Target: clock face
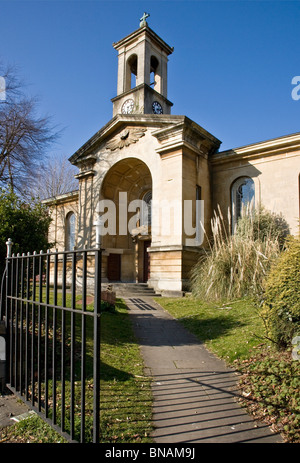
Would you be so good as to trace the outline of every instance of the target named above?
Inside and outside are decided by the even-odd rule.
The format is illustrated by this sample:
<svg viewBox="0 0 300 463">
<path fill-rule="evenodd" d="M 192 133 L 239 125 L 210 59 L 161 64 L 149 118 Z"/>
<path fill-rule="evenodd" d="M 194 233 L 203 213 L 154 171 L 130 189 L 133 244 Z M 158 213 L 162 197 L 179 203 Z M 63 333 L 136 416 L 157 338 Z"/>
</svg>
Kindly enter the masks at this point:
<svg viewBox="0 0 300 463">
<path fill-rule="evenodd" d="M 121 111 L 124 114 L 129 114 L 133 112 L 134 106 L 134 101 L 133 99 L 129 99 L 125 101 L 122 106 Z"/>
<path fill-rule="evenodd" d="M 156 114 L 163 114 L 163 110 L 161 104 L 156 101 L 154 101 L 152 105 L 153 113 Z"/>
</svg>

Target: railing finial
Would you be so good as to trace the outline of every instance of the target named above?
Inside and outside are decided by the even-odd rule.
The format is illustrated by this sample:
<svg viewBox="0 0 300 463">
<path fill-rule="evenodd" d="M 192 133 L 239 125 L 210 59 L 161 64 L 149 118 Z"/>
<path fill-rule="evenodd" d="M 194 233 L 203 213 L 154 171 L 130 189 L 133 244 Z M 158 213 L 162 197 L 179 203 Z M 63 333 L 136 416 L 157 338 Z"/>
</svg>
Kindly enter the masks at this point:
<svg viewBox="0 0 300 463">
<path fill-rule="evenodd" d="M 12 238 L 8 238 L 8 241 L 6 242 L 7 250 L 7 258 L 11 257 L 11 252 L 13 243 L 11 239 Z"/>
</svg>

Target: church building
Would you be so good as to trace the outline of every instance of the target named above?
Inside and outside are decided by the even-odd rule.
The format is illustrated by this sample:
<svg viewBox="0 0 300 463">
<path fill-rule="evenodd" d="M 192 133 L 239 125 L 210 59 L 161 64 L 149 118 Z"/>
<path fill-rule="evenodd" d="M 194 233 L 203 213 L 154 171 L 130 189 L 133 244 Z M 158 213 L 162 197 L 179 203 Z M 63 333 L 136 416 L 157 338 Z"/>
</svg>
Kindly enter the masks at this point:
<svg viewBox="0 0 300 463">
<path fill-rule="evenodd" d="M 173 104 L 168 98 L 168 61 L 173 49 L 149 27 L 145 13 L 139 28 L 113 45 L 118 54 L 117 94 L 112 100 L 112 119 L 70 157 L 69 161 L 78 168 L 78 190 L 45 200 L 51 211 L 52 221 L 49 240 L 60 250 L 92 248 L 101 240 L 102 256 L 102 282 L 144 282 L 163 295 L 180 295 L 189 290 L 189 275 L 207 243 L 210 235 L 211 220 L 215 211 L 220 211 L 233 231 L 244 204 L 262 205 L 272 212 L 281 213 L 289 225 L 291 234 L 298 234 L 299 216 L 300 133 L 294 134 L 225 151 L 220 151 L 221 140 L 184 115 L 173 115 L 171 111 Z M 101 234 L 95 225 L 100 220 Z"/>
</svg>

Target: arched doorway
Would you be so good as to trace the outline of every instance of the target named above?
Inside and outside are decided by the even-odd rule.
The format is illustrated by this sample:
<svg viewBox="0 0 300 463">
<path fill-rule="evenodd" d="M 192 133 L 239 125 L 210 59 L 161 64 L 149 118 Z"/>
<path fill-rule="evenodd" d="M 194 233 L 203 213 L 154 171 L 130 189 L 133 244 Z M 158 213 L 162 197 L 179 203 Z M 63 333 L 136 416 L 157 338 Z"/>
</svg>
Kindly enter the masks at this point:
<svg viewBox="0 0 300 463">
<path fill-rule="evenodd" d="M 113 165 L 106 174 L 103 180 L 100 193 L 100 202 L 108 207 L 102 207 L 102 212 L 107 213 L 109 206 L 115 216 L 114 227 L 108 228 L 108 219 L 104 227 L 104 235 L 102 239 L 102 246 L 104 250 L 103 269 L 103 277 L 110 281 L 135 282 L 146 282 L 150 275 L 150 258 L 147 250 L 151 244 L 151 226 L 149 222 L 152 192 L 152 177 L 149 169 L 143 161 L 135 158 L 126 158 Z"/>
</svg>

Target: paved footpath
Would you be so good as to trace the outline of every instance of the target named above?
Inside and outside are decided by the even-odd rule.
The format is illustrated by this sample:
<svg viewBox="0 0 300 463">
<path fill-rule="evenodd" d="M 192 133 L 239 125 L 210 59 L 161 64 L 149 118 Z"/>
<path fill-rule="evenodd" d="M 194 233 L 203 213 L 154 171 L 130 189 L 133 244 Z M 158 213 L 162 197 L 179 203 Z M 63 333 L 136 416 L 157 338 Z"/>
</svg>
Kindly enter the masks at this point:
<svg viewBox="0 0 300 463">
<path fill-rule="evenodd" d="M 153 378 L 154 414 L 154 428 L 153 439 L 157 443 L 283 443 L 280 435 L 272 433 L 267 425 L 253 420 L 237 401 L 238 395 L 236 387 L 238 378 L 237 374 L 211 353 L 190 333 L 176 320 L 150 298 L 138 298 L 133 297 L 125 299 L 134 327 L 135 333 L 139 340 L 145 364 L 145 373 Z"/>
</svg>

